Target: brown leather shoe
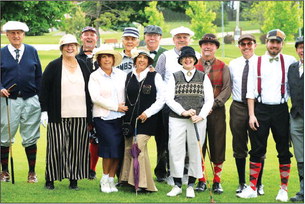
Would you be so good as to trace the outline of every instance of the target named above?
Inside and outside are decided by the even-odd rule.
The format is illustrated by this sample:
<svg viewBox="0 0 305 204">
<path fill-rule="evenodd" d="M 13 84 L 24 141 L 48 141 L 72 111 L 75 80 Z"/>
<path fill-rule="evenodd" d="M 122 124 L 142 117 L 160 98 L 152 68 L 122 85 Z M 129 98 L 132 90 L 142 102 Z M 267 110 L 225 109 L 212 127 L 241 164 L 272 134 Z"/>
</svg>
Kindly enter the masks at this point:
<svg viewBox="0 0 305 204">
<path fill-rule="evenodd" d="M 7 182 L 11 181 L 10 180 L 10 176 L 9 172 L 5 171 L 2 171 L 0 174 L 0 181 Z"/>
<path fill-rule="evenodd" d="M 37 177 L 35 172 L 29 172 L 28 175 L 28 181 L 26 182 L 31 183 L 37 183 L 38 181 Z"/>
</svg>

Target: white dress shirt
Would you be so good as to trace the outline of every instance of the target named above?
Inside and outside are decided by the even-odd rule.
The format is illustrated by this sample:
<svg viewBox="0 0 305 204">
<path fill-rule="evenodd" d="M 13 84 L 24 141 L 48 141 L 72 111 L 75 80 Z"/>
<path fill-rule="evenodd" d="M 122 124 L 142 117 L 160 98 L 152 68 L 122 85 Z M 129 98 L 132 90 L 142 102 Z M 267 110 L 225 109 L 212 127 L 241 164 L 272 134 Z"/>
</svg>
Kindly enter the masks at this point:
<svg viewBox="0 0 305 204">
<path fill-rule="evenodd" d="M 157 113 L 162 109 L 165 103 L 164 93 L 166 86 L 165 88 L 164 83 L 160 74 L 156 73 L 155 80 L 154 80 L 156 88 L 157 93 L 156 94 L 156 101 L 147 109 L 143 112 L 147 115 L 148 118 Z M 139 82 L 140 82 L 145 79 L 149 71 L 149 68 L 147 68 L 139 74 L 141 75 L 139 77 L 137 73 L 135 67 L 132 71 L 138 81 Z"/>
<path fill-rule="evenodd" d="M 16 53 L 15 50 L 17 49 L 10 44 L 8 44 L 8 49 L 11 54 L 16 61 Z M 18 48 L 19 52 L 19 60 L 18 58 L 19 62 L 20 62 L 22 58 L 25 48 L 24 43 L 23 45 L 22 43 L 20 48 Z"/>
<path fill-rule="evenodd" d="M 209 78 L 206 74 L 203 81 L 204 95 L 204 103 L 199 114 L 197 112 L 197 115 L 202 117 L 204 119 L 207 117 L 212 108 L 214 101 L 213 89 Z M 167 85 L 167 90 L 165 98 L 166 98 L 166 103 L 170 108 L 173 111 L 179 115 L 181 115 L 184 111 L 188 111 L 182 107 L 180 103 L 179 103 L 174 100 L 175 94 L 175 87 L 176 87 L 175 83 L 175 79 L 173 75 L 171 75 Z M 191 71 L 192 75 L 191 76 L 187 76 L 187 74 L 188 70 L 183 69 L 181 70 L 184 74 L 185 78 L 186 79 L 188 83 L 193 77 L 196 70 L 197 69 L 192 69 Z"/>
<path fill-rule="evenodd" d="M 118 105 L 125 102 L 125 83 L 127 74 L 121 70 L 113 67 L 110 76 L 108 75 L 100 68 L 92 73 L 90 77 L 88 86 L 90 95 L 93 103 L 93 117 L 100 117 L 105 120 L 110 120 L 122 117 L 126 113 L 118 112 Z"/>
<path fill-rule="evenodd" d="M 279 60 L 270 62 L 269 60 L 271 57 L 266 51 L 266 54 L 262 56 L 261 65 L 261 95 L 262 103 L 265 104 L 274 105 L 281 104 L 281 91 L 282 71 L 280 57 L 278 53 Z M 257 82 L 257 60 L 255 64 L 254 62 L 249 68 L 248 84 L 247 91 L 247 98 L 254 99 L 258 97 Z M 289 95 L 287 91 L 287 74 L 289 66 L 297 60 L 292 56 L 283 54 L 285 67 L 285 93 L 284 98 L 286 103 L 287 102 Z"/>
<path fill-rule="evenodd" d="M 242 56 L 240 57 L 239 57 L 230 61 L 229 66 L 231 80 L 232 86 L 232 96 L 233 100 L 240 102 L 242 102 L 241 94 L 242 86 L 242 79 L 244 68 L 246 64 L 246 59 Z M 257 55 L 254 54 L 251 58 L 247 59 L 249 60 L 249 67 L 255 63 L 257 62 Z M 249 75 L 248 73 L 248 77 L 249 79 Z"/>
</svg>

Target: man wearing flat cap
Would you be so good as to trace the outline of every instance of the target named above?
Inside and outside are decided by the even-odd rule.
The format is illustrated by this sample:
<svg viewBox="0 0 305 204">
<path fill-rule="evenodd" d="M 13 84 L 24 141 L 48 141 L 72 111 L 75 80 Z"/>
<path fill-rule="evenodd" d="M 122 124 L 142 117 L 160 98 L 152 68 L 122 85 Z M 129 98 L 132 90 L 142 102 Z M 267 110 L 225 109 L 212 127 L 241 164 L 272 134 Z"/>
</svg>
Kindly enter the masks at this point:
<svg viewBox="0 0 305 204">
<path fill-rule="evenodd" d="M 125 72 L 127 74 L 132 71 L 132 69 L 134 66 L 131 50 L 135 48 L 139 45 L 139 32 L 137 28 L 133 27 L 126 27 L 124 30 L 122 37 L 122 41 L 124 49 L 121 53 L 123 59 L 120 65 L 119 65 L 115 68 L 118 68 Z"/>
<path fill-rule="evenodd" d="M 170 32 L 172 36 L 175 47 L 173 49 L 163 52 L 160 56 L 158 60 L 155 69 L 162 77 L 166 84 L 167 83 L 172 74 L 183 69 L 182 65 L 178 63 L 177 59 L 179 58 L 181 50 L 181 48 L 185 46 L 189 46 L 190 42 L 191 42 L 191 38 L 194 34 L 195 33 L 188 28 L 183 26 L 179 27 L 171 30 Z M 163 122 L 165 129 L 166 133 L 165 134 L 165 141 L 167 141 L 163 144 L 168 148 L 168 123 L 170 108 L 166 105 L 165 105 L 162 111 L 163 111 Z M 173 185 L 174 185 L 174 183 L 172 177 L 169 177 L 168 182 L 168 184 Z M 195 52 L 198 59 L 200 58 L 200 54 L 197 52 Z M 167 163 L 168 161 L 168 156 L 169 155 L 165 154 L 167 158 Z M 183 182 L 187 182 L 186 178 Z M 169 169 L 168 171 L 168 176 L 169 174 Z M 165 151 L 168 153 L 168 150 Z"/>
<path fill-rule="evenodd" d="M 289 116 L 287 103 L 288 97 L 287 77 L 288 67 L 297 60 L 292 56 L 281 54 L 281 52 L 285 38 L 284 32 L 278 29 L 275 29 L 268 32 L 266 39 L 266 45 L 267 51 L 264 55 L 259 57 L 256 63 L 251 67 L 249 72 L 247 92 L 246 96 L 248 100 L 250 135 L 251 146 L 250 155 L 250 185 L 240 193 L 236 194 L 238 197 L 247 198 L 257 197 L 257 191 L 256 186 L 259 173 L 262 167 L 261 158 L 266 154 L 267 148 L 267 142 L 270 129 L 273 134 L 274 141 L 275 141 L 278 154 L 280 177 L 281 179 L 280 188 L 275 200 L 287 203 L 288 199 L 287 187 L 289 178 L 291 159 L 292 155 L 289 150 Z"/>
<path fill-rule="evenodd" d="M 158 120 L 157 121 L 157 127 L 158 125 L 157 131 L 155 135 L 155 139 L 157 148 L 157 162 L 156 166 L 154 170 L 158 182 L 161 182 L 166 180 L 167 172 L 167 168 L 166 166 L 167 162 L 165 154 L 166 156 L 166 152 L 167 146 L 166 148 L 167 141 L 164 141 L 166 132 L 163 123 L 162 111 L 159 111 L 159 113 L 157 113 Z M 144 39 L 146 44 L 146 48 L 149 50 L 151 59 L 154 59 L 154 64 L 153 62 L 152 66 L 155 67 L 159 57 L 163 52 L 167 50 L 166 48 L 160 47 L 160 41 L 162 37 L 162 31 L 161 27 L 154 25 L 149 25 L 144 28 Z"/>
<path fill-rule="evenodd" d="M 91 72 L 95 71 L 99 66 L 96 60 L 93 64 L 93 49 L 96 48 L 98 38 L 96 29 L 93 27 L 87 26 L 83 28 L 81 36 L 82 46 L 81 46 L 79 54 L 75 56 L 78 59 L 80 59 L 86 62 L 87 66 Z M 96 167 L 98 160 L 98 149 L 97 138 L 90 138 L 90 144 L 89 148 L 90 154 L 90 164 L 89 179 L 95 179 L 96 177 Z M 92 128 L 91 133 L 95 131 Z M 91 136 L 93 136 L 92 133 Z"/>
<path fill-rule="evenodd" d="M 203 147 L 203 152 L 205 155 L 207 144 L 207 140 L 209 143 L 211 159 L 214 166 L 214 175 L 213 184 L 212 188 L 214 193 L 219 194 L 224 193 L 221 184 L 221 176 L 223 164 L 225 160 L 226 138 L 225 104 L 225 102 L 229 99 L 231 92 L 231 82 L 230 78 L 229 69 L 227 65 L 223 62 L 215 58 L 215 53 L 219 47 L 220 44 L 217 38 L 214 34 L 205 34 L 199 42 L 201 49 L 202 53 L 202 57 L 198 60 L 198 64 L 195 66 L 198 70 L 202 71 L 208 75 L 211 81 L 213 87 L 214 97 L 214 102 L 213 107 L 210 114 L 207 118 L 207 139 Z M 205 177 L 199 180 L 196 190 L 199 191 L 203 191 L 206 189 L 205 184 Z"/>
<path fill-rule="evenodd" d="M 10 43 L 1 49 L 1 80 L 0 84 L 1 94 L 1 157 L 2 171 L 0 175 L 0 180 L 8 182 L 10 179 L 10 175 L 8 171 L 8 154 L 10 144 L 14 142 L 14 137 L 19 127 L 20 134 L 22 138 L 22 145 L 24 146 L 28 161 L 29 170 L 28 175 L 27 182 L 34 183 L 38 181 L 35 171 L 37 146 L 37 141 L 41 135 L 39 134 L 41 110 L 38 98 L 40 87 L 42 72 L 40 61 L 36 49 L 29 45 L 22 43 L 26 32 L 29 31 L 28 26 L 24 23 L 16 21 L 10 21 L 3 25 L 3 31 L 7 32 L 5 33 Z M 8 89 L 15 83 L 16 87 L 10 90 Z M 9 138 L 8 130 L 10 131 L 13 138 Z M 9 112 L 6 111 L 6 103 L 9 108 Z M 8 127 L 8 116 L 10 120 L 10 124 Z"/>
<path fill-rule="evenodd" d="M 82 33 L 80 39 L 82 42 L 82 46 L 81 46 L 79 54 L 76 57 L 85 61 L 87 65 L 91 72 L 92 72 L 98 68 L 98 65 L 96 61 L 93 65 L 93 63 L 92 58 L 93 60 L 93 49 L 96 48 L 98 38 L 96 29 L 94 27 L 86 26 L 87 27 L 83 28 Z"/>
<path fill-rule="evenodd" d="M 290 65 L 288 72 L 288 81 L 290 97 L 291 97 L 292 107 L 290 111 L 290 133 L 292 141 L 294 148 L 294 154 L 296 159 L 300 185 L 300 191 L 296 193 L 296 195 L 289 200 L 293 202 L 300 201 L 304 201 L 304 37 L 302 36 L 296 39 L 295 45 L 296 51 L 300 59 L 299 61 L 294 63 Z"/>
<path fill-rule="evenodd" d="M 256 40 L 254 36 L 250 34 L 242 34 L 238 40 L 238 46 L 241 52 L 242 56 L 239 57 L 230 61 L 229 66 L 230 73 L 232 84 L 232 95 L 233 101 L 230 107 L 230 127 L 232 134 L 233 139 L 232 141 L 233 151 L 233 155 L 238 173 L 239 183 L 236 193 L 241 193 L 246 187 L 245 173 L 246 165 L 246 158 L 248 154 L 248 147 L 247 147 L 249 131 L 249 127 L 248 123 L 249 121 L 247 101 L 246 96 L 248 75 L 249 71 L 249 67 L 253 65 L 257 60 L 257 56 L 254 52 L 256 47 Z M 257 185 L 257 189 L 258 195 L 264 195 L 263 186 L 261 183 L 262 171 L 259 175 Z M 264 158 L 262 158 L 262 169 L 264 162 Z"/>
</svg>

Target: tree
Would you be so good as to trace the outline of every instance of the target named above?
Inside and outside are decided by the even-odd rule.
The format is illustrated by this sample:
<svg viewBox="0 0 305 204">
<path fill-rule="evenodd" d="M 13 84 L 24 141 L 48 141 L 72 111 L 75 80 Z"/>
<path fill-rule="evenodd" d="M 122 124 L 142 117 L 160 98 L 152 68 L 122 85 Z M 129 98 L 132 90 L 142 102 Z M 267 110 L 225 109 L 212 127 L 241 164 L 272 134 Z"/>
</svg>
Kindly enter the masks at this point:
<svg viewBox="0 0 305 204">
<path fill-rule="evenodd" d="M 163 30 L 165 32 L 167 32 L 167 29 L 165 27 L 164 18 L 162 12 L 158 11 L 157 6 L 157 1 L 151 1 L 148 5 L 148 7 L 145 7 L 144 12 L 145 10 L 145 14 L 148 20 L 148 23 L 144 23 L 144 26 L 151 25 L 156 25 L 160 26 Z"/>
<path fill-rule="evenodd" d="M 63 25 L 61 28 L 61 30 L 74 35 L 76 36 L 79 41 L 82 29 L 86 26 L 87 26 L 88 21 L 89 20 L 85 18 L 85 13 L 82 11 L 80 6 L 78 5 L 77 5 L 73 7 L 72 10 L 70 14 L 70 18 L 66 18 L 63 23 Z"/>
<path fill-rule="evenodd" d="M 191 19 L 191 28 L 195 33 L 194 39 L 201 39 L 202 36 L 207 33 L 212 33 L 216 32 L 216 26 L 212 23 L 215 19 L 216 17 L 216 13 L 212 11 L 207 8 L 207 3 L 203 1 L 189 1 L 189 5 L 190 7 L 186 9 L 186 13 Z"/>
<path fill-rule="evenodd" d="M 40 35 L 44 33 L 48 32 L 48 29 L 53 27 L 58 28 L 61 24 L 64 18 L 64 14 L 68 13 L 71 6 L 73 2 L 67 1 L 1 1 L 1 5 L 2 23 L 13 20 L 25 22 L 29 26 L 30 30 L 26 35 Z"/>
<path fill-rule="evenodd" d="M 268 1 L 264 2 L 257 2 L 252 5 L 251 9 L 248 9 L 247 13 L 249 14 L 248 17 L 255 21 L 259 22 L 261 26 L 260 28 L 263 33 L 267 33 L 269 31 L 273 29 L 280 29 L 285 32 L 286 36 L 288 40 L 292 40 L 297 32 L 299 27 L 303 26 L 303 8 L 299 6 L 299 2 L 293 1 Z"/>
</svg>

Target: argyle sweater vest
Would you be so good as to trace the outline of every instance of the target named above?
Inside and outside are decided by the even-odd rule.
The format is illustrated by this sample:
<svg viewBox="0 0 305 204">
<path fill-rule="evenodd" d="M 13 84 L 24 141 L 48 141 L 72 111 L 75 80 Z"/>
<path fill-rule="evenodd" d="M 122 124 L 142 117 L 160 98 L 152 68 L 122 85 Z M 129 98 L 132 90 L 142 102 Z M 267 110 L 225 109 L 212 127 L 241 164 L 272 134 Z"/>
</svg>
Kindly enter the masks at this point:
<svg viewBox="0 0 305 204">
<path fill-rule="evenodd" d="M 175 98 L 174 96 L 175 101 L 179 103 L 185 110 L 194 109 L 195 109 L 197 114 L 199 114 L 204 103 L 204 90 L 203 83 L 205 74 L 202 72 L 196 70 L 194 75 L 192 79 L 188 82 L 185 80 L 185 77 L 182 71 L 178 71 L 173 74 L 175 79 Z M 172 111 L 171 110 L 170 115 L 171 117 L 180 118 L 184 118 L 183 116 L 179 115 Z"/>
<path fill-rule="evenodd" d="M 216 98 L 220 93 L 223 86 L 223 71 L 225 64 L 225 63 L 217 59 L 216 58 L 209 73 L 208 74 L 209 78 L 210 78 L 213 89 L 214 94 L 214 98 Z M 202 63 L 202 62 L 201 58 L 195 66 L 197 70 L 205 72 L 204 71 L 204 67 Z"/>
</svg>

